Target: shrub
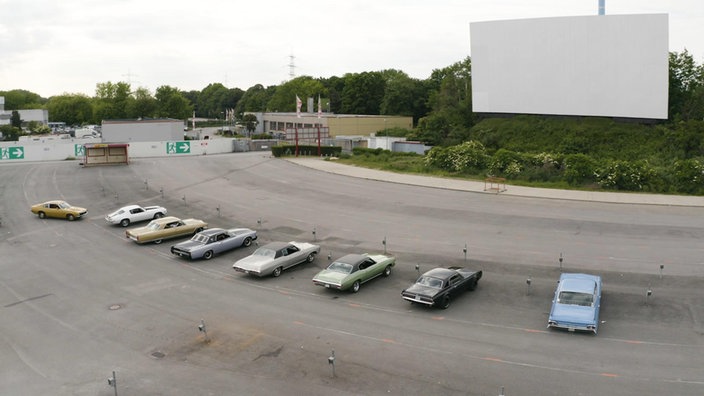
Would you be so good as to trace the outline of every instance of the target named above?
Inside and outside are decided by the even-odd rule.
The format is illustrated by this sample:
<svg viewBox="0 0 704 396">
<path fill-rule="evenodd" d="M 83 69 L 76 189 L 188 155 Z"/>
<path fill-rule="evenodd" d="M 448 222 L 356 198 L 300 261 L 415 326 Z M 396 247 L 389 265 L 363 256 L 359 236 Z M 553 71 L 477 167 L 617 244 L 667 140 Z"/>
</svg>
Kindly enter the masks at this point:
<svg viewBox="0 0 704 396">
<path fill-rule="evenodd" d="M 565 156 L 563 163 L 564 172 L 563 175 L 564 179 L 571 185 L 576 185 L 586 183 L 590 183 L 595 181 L 595 171 L 597 167 L 597 162 L 589 156 L 582 154 L 571 154 Z"/>
<path fill-rule="evenodd" d="M 675 162 L 673 168 L 673 180 L 677 191 L 692 194 L 700 194 L 704 193 L 704 162 L 698 159 L 690 159 L 680 160 Z"/>
<path fill-rule="evenodd" d="M 522 168 L 522 155 L 516 152 L 504 149 L 499 149 L 492 157 L 489 164 L 489 173 L 493 175 L 502 175 L 508 177 L 515 176 L 521 172 Z"/>
<path fill-rule="evenodd" d="M 607 164 L 597 169 L 596 174 L 597 183 L 602 187 L 620 190 L 626 190 L 639 191 L 650 185 L 657 175 L 653 168 L 645 161 L 637 161 L 633 162 L 623 161 L 609 161 Z"/>
</svg>

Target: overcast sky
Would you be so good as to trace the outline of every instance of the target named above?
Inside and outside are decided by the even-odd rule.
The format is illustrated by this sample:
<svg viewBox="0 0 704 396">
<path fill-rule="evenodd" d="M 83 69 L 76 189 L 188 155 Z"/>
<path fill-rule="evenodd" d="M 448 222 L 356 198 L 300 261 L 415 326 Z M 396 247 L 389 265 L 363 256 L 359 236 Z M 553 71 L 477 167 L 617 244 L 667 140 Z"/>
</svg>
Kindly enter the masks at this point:
<svg viewBox="0 0 704 396">
<path fill-rule="evenodd" d="M 25 89 L 45 97 L 67 93 L 79 93 L 94 96 L 96 83 L 126 81 L 135 87 L 145 87 L 153 93 L 158 86 L 167 85 L 183 90 L 201 90 L 209 84 L 219 82 L 230 88 L 247 89 L 255 84 L 276 85 L 289 79 L 292 63 L 295 76 L 329 77 L 362 72 L 398 69 L 415 78 L 427 79 L 433 70 L 445 67 L 470 56 L 469 23 L 483 21 L 562 16 L 597 15 L 599 0 L 345 0 L 308 0 L 198 1 L 154 0 L 0 0 L 0 90 Z M 686 48 L 698 64 L 704 63 L 704 0 L 606 0 L 606 14 L 669 13 L 669 50 L 681 52 Z"/>
</svg>

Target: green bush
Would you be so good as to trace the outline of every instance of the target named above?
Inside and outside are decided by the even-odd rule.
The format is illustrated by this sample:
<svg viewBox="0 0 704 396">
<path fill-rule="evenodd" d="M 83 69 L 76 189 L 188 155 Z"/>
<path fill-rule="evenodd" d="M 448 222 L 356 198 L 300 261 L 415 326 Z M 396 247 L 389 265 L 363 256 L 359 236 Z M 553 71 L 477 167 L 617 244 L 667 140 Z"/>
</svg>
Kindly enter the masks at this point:
<svg viewBox="0 0 704 396">
<path fill-rule="evenodd" d="M 597 163 L 594 159 L 584 154 L 569 154 L 564 157 L 563 164 L 564 169 L 563 174 L 564 180 L 571 185 L 576 185 L 595 182 L 596 181 L 595 174 Z"/>
<path fill-rule="evenodd" d="M 691 194 L 704 194 L 704 161 L 694 158 L 692 159 L 688 159 L 676 161 L 673 166 L 674 172 L 673 180 L 674 180 L 676 190 L 680 192 Z"/>
</svg>

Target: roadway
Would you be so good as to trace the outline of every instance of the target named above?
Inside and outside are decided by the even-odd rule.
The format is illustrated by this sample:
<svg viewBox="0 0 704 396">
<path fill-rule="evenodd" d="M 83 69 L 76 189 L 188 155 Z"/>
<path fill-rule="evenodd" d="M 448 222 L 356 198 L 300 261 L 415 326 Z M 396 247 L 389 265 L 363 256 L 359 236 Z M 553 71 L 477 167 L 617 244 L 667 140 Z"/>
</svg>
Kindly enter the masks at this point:
<svg viewBox="0 0 704 396">
<path fill-rule="evenodd" d="M 655 394 L 702 395 L 704 391 L 701 363 L 703 306 L 702 207 L 605 203 L 490 194 L 385 182 L 320 171 L 256 152 L 215 156 L 139 159 L 126 166 L 80 168 L 74 161 L 0 165 L 1 206 L 0 247 L 0 394 L 113 395 L 105 379 L 116 372 L 119 395 L 324 394 L 358 395 L 391 394 L 496 395 L 503 386 L 507 395 L 632 395 Z M 128 203 L 163 204 L 172 216 L 202 218 L 214 226 L 243 226 L 258 230 L 261 244 L 273 240 L 317 241 L 323 249 L 316 261 L 288 271 L 278 278 L 255 279 L 232 271 L 231 264 L 257 247 L 243 248 L 207 261 L 189 262 L 169 254 L 170 243 L 139 246 L 124 238 L 124 228 L 105 225 L 103 215 Z M 596 273 L 605 278 L 599 335 L 546 330 L 547 314 L 563 254 L 562 270 Z M 477 290 L 454 301 L 448 310 L 428 309 L 405 302 L 399 295 L 424 269 L 461 264 L 485 271 Z M 350 252 L 381 252 L 385 248 L 398 257 L 392 276 L 364 284 L 358 294 L 335 292 L 313 285 L 310 278 L 329 262 L 327 256 L 337 257 Z M 28 211 L 30 204 L 59 198 L 89 209 L 87 218 L 74 222 L 37 218 Z M 205 320 L 209 343 L 196 326 Z M 335 377 L 327 359 L 335 350 Z"/>
</svg>

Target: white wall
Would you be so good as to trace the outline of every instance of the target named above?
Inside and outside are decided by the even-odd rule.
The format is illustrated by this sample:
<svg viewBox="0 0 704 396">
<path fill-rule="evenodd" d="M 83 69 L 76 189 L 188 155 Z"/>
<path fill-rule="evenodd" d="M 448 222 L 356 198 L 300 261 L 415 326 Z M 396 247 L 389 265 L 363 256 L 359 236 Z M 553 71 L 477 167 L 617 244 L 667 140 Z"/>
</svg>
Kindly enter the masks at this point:
<svg viewBox="0 0 704 396">
<path fill-rule="evenodd" d="M 473 112 L 602 116 L 656 119 L 666 119 L 668 107 L 668 14 L 647 14 L 643 15 L 604 15 L 479 22 L 470 24 L 472 69 L 472 90 Z"/>
<path fill-rule="evenodd" d="M 78 155 L 83 144 L 88 143 L 101 143 L 101 139 L 43 139 L 39 141 L 25 142 L 0 142 L 0 165 L 18 162 L 45 161 L 52 161 L 69 159 L 79 161 L 83 158 Z M 129 142 L 128 154 L 130 159 L 134 158 L 180 156 L 192 156 L 233 152 L 233 139 L 227 138 L 220 138 L 208 140 L 141 142 Z M 188 146 L 188 152 L 171 153 L 167 152 L 167 148 L 174 148 L 173 143 L 183 147 L 181 151 L 185 149 L 184 143 Z"/>
</svg>

